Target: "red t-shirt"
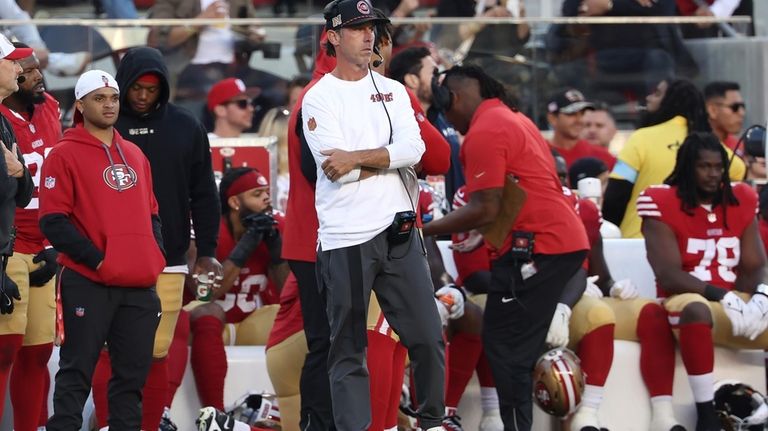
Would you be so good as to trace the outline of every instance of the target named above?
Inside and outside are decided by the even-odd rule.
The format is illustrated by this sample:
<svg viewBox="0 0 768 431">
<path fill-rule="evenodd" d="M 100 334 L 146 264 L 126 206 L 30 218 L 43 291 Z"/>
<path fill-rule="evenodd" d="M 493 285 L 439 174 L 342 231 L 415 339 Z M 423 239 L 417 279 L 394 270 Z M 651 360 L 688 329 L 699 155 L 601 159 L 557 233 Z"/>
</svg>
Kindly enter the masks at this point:
<svg viewBox="0 0 768 431">
<path fill-rule="evenodd" d="M 98 271 L 76 261 L 65 253 L 59 253 L 59 262 L 95 282 L 114 286 L 137 287 L 153 287 L 166 262 L 154 237 L 151 217 L 158 214 L 158 207 L 152 186 L 152 177 L 149 162 L 138 147 L 126 140 L 115 130 L 111 146 L 107 148 L 80 124 L 67 131 L 45 160 L 41 175 L 39 218 L 54 214 L 62 214 L 105 256 Z M 51 239 L 54 247 L 56 239 Z"/>
<path fill-rule="evenodd" d="M 286 280 L 280 295 L 280 308 L 276 316 L 267 342 L 266 349 L 278 344 L 294 334 L 303 330 L 303 317 L 301 311 L 300 300 L 297 281 L 294 275 L 290 273 Z"/>
<path fill-rule="evenodd" d="M 268 269 L 271 262 L 267 245 L 262 241 L 246 261 L 246 266 L 242 268 L 231 289 L 220 299 L 216 301 L 226 313 L 227 323 L 236 323 L 241 321 L 255 310 L 265 305 L 278 304 L 280 293 L 272 281 L 268 277 Z M 216 258 L 223 263 L 237 244 L 229 230 L 223 216 L 220 224 L 218 245 L 216 251 Z M 278 222 L 278 230 L 282 230 L 283 218 L 275 213 L 275 218 Z"/>
<path fill-rule="evenodd" d="M 476 272 L 485 271 L 490 271 L 490 254 L 487 246 L 484 244 L 479 247 L 469 252 L 462 252 L 454 251 L 452 252 L 458 275 L 456 284 L 462 286 L 465 280 Z M 465 205 L 468 201 L 468 197 L 466 194 L 466 186 L 461 186 L 456 192 L 453 199 L 453 208 L 457 209 Z M 452 244 L 456 244 L 463 241 L 468 237 L 468 233 L 464 232 L 460 233 L 455 233 L 451 235 Z"/>
<path fill-rule="evenodd" d="M 607 166 L 609 171 L 613 169 L 616 159 L 608 150 L 603 147 L 591 144 L 585 140 L 579 140 L 575 146 L 570 149 L 561 148 L 550 144 L 564 159 L 568 168 L 576 161 L 582 158 L 591 157 L 602 160 Z"/>
<path fill-rule="evenodd" d="M 15 223 L 17 230 L 14 251 L 26 254 L 35 254 L 43 249 L 45 239 L 39 227 L 38 216 L 39 201 L 38 197 L 41 178 L 41 171 L 45 157 L 61 137 L 60 111 L 58 102 L 48 93 L 44 93 L 45 99 L 43 103 L 34 105 L 34 110 L 30 119 L 28 112 L 16 113 L 4 105 L 0 104 L 0 112 L 11 124 L 17 139 L 17 143 L 35 185 L 30 203 L 24 208 L 16 208 Z"/>
<path fill-rule="evenodd" d="M 740 252 L 740 239 L 747 226 L 754 220 L 757 209 L 757 196 L 753 189 L 742 183 L 733 185 L 733 191 L 740 205 L 727 207 L 727 227 L 725 223 L 725 208 L 720 204 L 711 212 L 701 206 L 695 207 L 692 216 L 682 211 L 680 199 L 676 195 L 677 188 L 662 185 L 648 187 L 637 199 L 638 214 L 644 219 L 648 218 L 661 221 L 672 229 L 678 242 L 678 248 L 682 262 L 682 269 L 703 281 L 725 289 L 733 289 L 737 274 Z M 668 296 L 663 287 L 657 285 L 657 292 L 660 297 Z"/>
<path fill-rule="evenodd" d="M 562 193 L 562 187 L 555 171 L 555 164 L 548 145 L 537 128 L 525 115 L 511 110 L 498 99 L 489 99 L 482 102 L 472 117 L 469 129 L 461 149 L 461 158 L 465 171 L 467 191 L 470 195 L 477 190 L 503 188 L 507 175 L 513 175 L 519 180 L 518 184 L 527 194 L 527 199 L 515 221 L 513 229 L 535 233 L 534 252 L 540 254 L 564 254 L 589 248 L 584 228 L 573 207 Z M 499 253 L 507 252 L 511 243 L 511 233 Z"/>
</svg>

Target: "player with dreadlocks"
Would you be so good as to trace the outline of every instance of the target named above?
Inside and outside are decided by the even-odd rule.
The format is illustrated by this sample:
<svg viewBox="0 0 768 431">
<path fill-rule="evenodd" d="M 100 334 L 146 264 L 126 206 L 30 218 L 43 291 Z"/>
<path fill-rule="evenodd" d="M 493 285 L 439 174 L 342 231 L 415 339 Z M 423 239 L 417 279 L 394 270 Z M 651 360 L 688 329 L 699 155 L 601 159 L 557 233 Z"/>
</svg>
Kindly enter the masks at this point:
<svg viewBox="0 0 768 431">
<path fill-rule="evenodd" d="M 656 276 L 658 295 L 665 298 L 664 303 L 673 331 L 679 342 L 681 355 L 688 374 L 698 414 L 697 431 L 721 430 L 721 426 L 714 409 L 713 369 L 715 344 L 736 349 L 768 349 L 768 285 L 762 284 L 766 262 L 766 256 L 759 236 L 756 218 L 757 196 L 747 184 L 731 184 L 728 172 L 729 154 L 713 133 L 695 132 L 687 137 L 678 152 L 674 169 L 663 185 L 648 188 L 639 196 L 637 204 L 649 262 Z"/>
<path fill-rule="evenodd" d="M 649 186 L 661 184 L 672 170 L 677 152 L 686 136 L 694 132 L 711 132 L 702 94 L 693 84 L 685 80 L 676 80 L 669 83 L 658 107 L 650 111 L 643 123 L 647 125 L 637 130 L 630 136 L 622 149 L 612 172 L 606 192 L 603 207 L 603 218 L 621 227 L 622 236 L 626 238 L 641 237 L 640 229 L 641 221 L 636 212 L 635 202 L 639 194 Z M 744 163 L 739 159 L 735 159 L 730 167 L 730 177 L 735 180 L 740 180 L 744 177 L 746 170 Z M 654 97 L 648 96 L 649 109 Z"/>
<path fill-rule="evenodd" d="M 506 429 L 530 430 L 532 426 L 532 382 L 531 371 L 544 346 L 548 328 L 566 283 L 579 270 L 589 247 L 585 230 L 573 207 L 563 194 L 549 147 L 532 120 L 505 104 L 506 94 L 502 85 L 476 66 L 455 66 L 446 73 L 442 83 L 433 92 L 435 104 L 445 112 L 447 118 L 465 138 L 461 151 L 469 197 L 467 205 L 425 225 L 424 235 L 439 235 L 493 226 L 501 214 L 507 214 L 513 207 L 519 210 L 509 233 L 498 237 L 491 245 L 496 259 L 491 262 L 491 278 L 483 321 L 482 336 L 486 354 L 496 383 L 502 420 Z M 512 191 L 516 196 L 525 195 L 523 199 L 511 198 L 505 191 Z M 520 270 L 525 265 L 525 277 Z"/>
</svg>

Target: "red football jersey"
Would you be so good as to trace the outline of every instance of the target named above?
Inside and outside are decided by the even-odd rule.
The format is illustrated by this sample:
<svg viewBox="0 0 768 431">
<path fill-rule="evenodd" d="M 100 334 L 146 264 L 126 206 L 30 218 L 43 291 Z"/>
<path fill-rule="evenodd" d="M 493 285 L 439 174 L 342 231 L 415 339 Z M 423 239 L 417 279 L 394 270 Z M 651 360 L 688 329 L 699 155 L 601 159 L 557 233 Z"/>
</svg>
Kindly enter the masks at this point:
<svg viewBox="0 0 768 431">
<path fill-rule="evenodd" d="M 484 243 L 481 246 L 470 252 L 464 253 L 453 250 L 453 256 L 458 275 L 456 283 L 461 286 L 464 280 L 473 274 L 480 271 L 490 271 L 490 259 L 489 250 Z M 454 209 L 460 208 L 466 204 L 469 198 L 466 193 L 466 186 L 461 186 L 456 192 L 453 199 L 453 205 Z M 468 237 L 468 233 L 465 232 L 461 233 L 456 233 L 451 235 L 452 243 L 456 244 L 463 241 Z"/>
<path fill-rule="evenodd" d="M 740 204 L 736 206 L 717 206 L 711 211 L 703 206 L 695 207 L 692 216 L 682 211 L 680 199 L 676 196 L 677 188 L 663 185 L 648 187 L 637 199 L 638 214 L 642 217 L 661 221 L 672 229 L 677 239 L 683 270 L 703 281 L 725 289 L 732 289 L 737 276 L 737 268 L 740 258 L 740 239 L 747 226 L 754 220 L 757 209 L 757 196 L 753 189 L 742 183 L 733 185 L 733 191 Z M 660 297 L 668 296 L 662 286 L 656 286 Z"/>
<path fill-rule="evenodd" d="M 38 197 L 42 166 L 45 158 L 61 137 L 60 111 L 58 102 L 49 94 L 44 93 L 45 99 L 43 103 L 35 105 L 31 118 L 27 112 L 17 113 L 0 103 L 0 112 L 11 124 L 17 139 L 18 147 L 22 154 L 35 186 L 30 203 L 24 208 L 17 208 L 15 215 L 15 224 L 17 228 L 17 234 L 14 248 L 16 252 L 27 254 L 36 254 L 44 248 L 44 237 L 39 227 L 38 218 L 39 201 Z"/>
<path fill-rule="evenodd" d="M 293 273 L 289 273 L 280 295 L 280 308 L 275 318 L 273 326 L 270 332 L 266 347 L 267 350 L 272 347 L 280 343 L 292 335 L 303 330 L 303 317 L 301 311 L 300 301 L 297 281 Z"/>
<path fill-rule="evenodd" d="M 266 245 L 263 241 L 251 255 L 235 281 L 232 289 L 216 302 L 221 306 L 226 313 L 227 323 L 239 323 L 253 311 L 265 305 L 278 304 L 280 293 L 274 284 L 268 277 L 268 268 L 270 264 L 270 256 Z M 222 218 L 220 225 L 218 246 L 216 252 L 217 259 L 222 262 L 226 260 L 236 244 L 227 226 L 226 221 Z M 276 213 L 275 218 L 278 222 L 278 229 L 282 231 L 283 218 Z"/>
</svg>

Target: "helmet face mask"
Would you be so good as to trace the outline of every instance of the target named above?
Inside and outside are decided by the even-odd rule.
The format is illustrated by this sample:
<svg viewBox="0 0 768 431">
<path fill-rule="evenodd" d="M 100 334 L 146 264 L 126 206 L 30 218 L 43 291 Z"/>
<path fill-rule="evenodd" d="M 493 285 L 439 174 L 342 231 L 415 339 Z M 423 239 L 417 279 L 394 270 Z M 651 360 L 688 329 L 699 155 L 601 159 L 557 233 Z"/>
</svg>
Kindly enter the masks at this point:
<svg viewBox="0 0 768 431">
<path fill-rule="evenodd" d="M 731 380 L 716 383 L 714 401 L 716 410 L 721 420 L 723 428 L 727 431 L 742 431 L 763 430 L 768 417 L 768 405 L 764 396 L 748 385 Z"/>
<path fill-rule="evenodd" d="M 584 389 L 585 375 L 581 368 L 579 358 L 571 351 L 565 348 L 557 348 L 544 353 L 536 364 L 533 375 L 533 396 L 537 405 L 548 414 L 563 418 L 569 416 L 578 409 Z"/>
</svg>

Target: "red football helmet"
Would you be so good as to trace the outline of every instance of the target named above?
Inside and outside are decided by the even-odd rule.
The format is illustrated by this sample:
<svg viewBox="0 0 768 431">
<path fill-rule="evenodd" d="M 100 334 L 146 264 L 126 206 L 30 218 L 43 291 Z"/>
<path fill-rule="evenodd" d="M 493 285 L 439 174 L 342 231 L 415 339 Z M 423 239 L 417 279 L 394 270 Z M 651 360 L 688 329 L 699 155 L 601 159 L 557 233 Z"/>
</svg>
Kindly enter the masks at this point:
<svg viewBox="0 0 768 431">
<path fill-rule="evenodd" d="M 551 415 L 559 417 L 567 417 L 578 409 L 584 389 L 585 375 L 581 368 L 579 358 L 571 351 L 565 348 L 555 348 L 543 354 L 536 364 L 533 375 L 533 393 L 534 399 L 541 409 Z"/>
</svg>

